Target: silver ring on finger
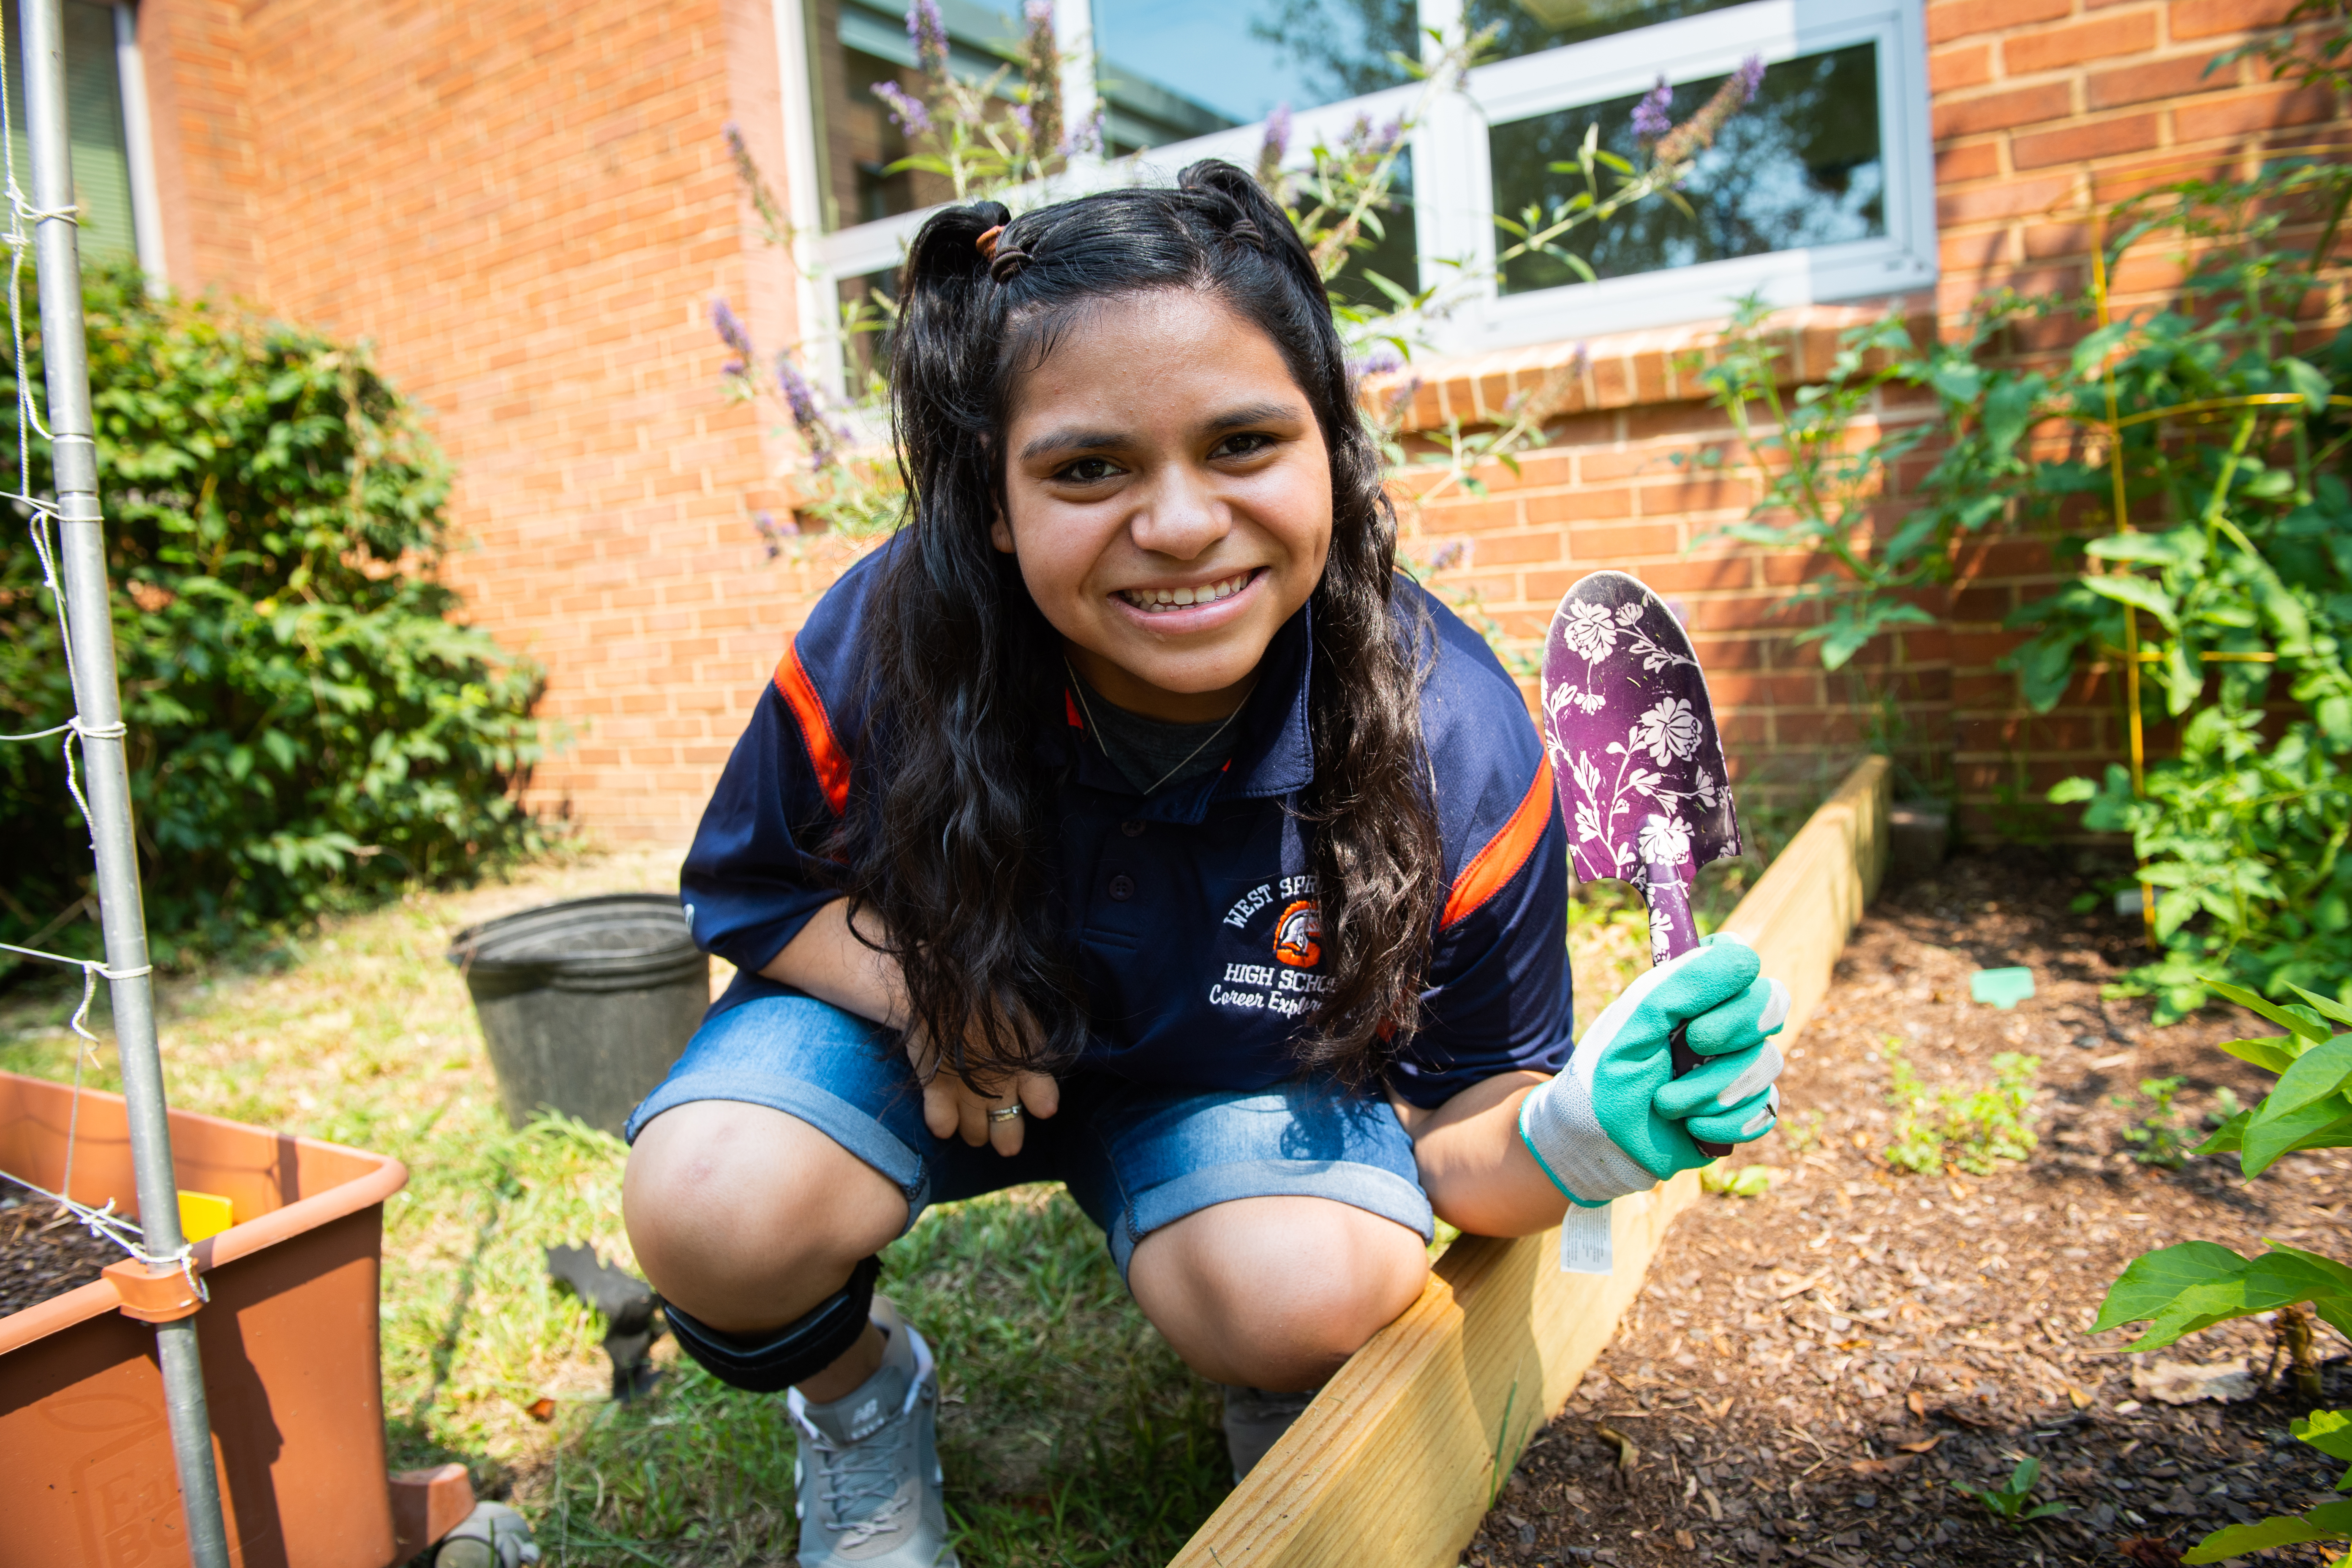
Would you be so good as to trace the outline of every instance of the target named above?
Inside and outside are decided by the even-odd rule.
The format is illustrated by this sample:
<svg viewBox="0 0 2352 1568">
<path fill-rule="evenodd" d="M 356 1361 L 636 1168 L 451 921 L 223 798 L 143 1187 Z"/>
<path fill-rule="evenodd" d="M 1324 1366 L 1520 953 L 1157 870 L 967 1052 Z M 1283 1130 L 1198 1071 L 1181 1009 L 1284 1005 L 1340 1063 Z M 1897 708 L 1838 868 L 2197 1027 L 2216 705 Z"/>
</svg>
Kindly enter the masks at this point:
<svg viewBox="0 0 2352 1568">
<path fill-rule="evenodd" d="M 992 1123 L 1003 1123 L 1015 1121 L 1023 1116 L 1023 1109 L 1019 1105 L 991 1109 L 987 1113 L 987 1121 Z"/>
</svg>

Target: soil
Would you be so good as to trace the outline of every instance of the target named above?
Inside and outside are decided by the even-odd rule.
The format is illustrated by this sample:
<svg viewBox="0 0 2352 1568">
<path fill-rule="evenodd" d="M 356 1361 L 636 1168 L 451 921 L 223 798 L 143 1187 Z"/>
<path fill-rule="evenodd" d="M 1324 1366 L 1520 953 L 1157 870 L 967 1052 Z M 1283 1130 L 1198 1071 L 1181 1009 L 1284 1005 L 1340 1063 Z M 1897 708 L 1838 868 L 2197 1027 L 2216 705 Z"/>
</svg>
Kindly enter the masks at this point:
<svg viewBox="0 0 2352 1568">
<path fill-rule="evenodd" d="M 0 1201 L 0 1316 L 5 1316 L 98 1279 L 103 1268 L 125 1256 L 119 1247 L 92 1236 L 68 1214 L 62 1214 L 45 1199 Z"/>
<path fill-rule="evenodd" d="M 2140 1080 L 2179 1075 L 2179 1124 L 2196 1129 L 2224 1087 L 2251 1106 L 2272 1080 L 2211 1047 L 2219 1041 L 2278 1031 L 2233 1007 L 2155 1030 L 2145 1001 L 2102 1000 L 2101 986 L 2144 959 L 2136 920 L 2108 913 L 2116 867 L 2087 857 L 2013 850 L 1962 859 L 1881 898 L 1847 950 L 1832 992 L 1790 1051 L 1782 1131 L 1752 1157 L 1776 1169 L 1763 1197 L 1707 1196 L 1675 1222 L 1618 1335 L 1560 1416 L 1535 1439 L 1465 1556 L 1469 1564 L 1797 1563 L 1875 1568 L 2174 1562 L 2207 1531 L 2328 1500 L 2341 1467 L 2288 1436 L 2288 1421 L 2315 1406 L 2352 1404 L 2352 1367 L 2332 1331 L 2315 1325 L 2325 1399 L 2300 1397 L 2285 1373 L 2265 1382 L 2276 1330 L 2257 1320 L 2219 1326 L 2146 1357 L 2121 1353 L 2131 1332 L 2086 1333 L 2110 1281 L 2139 1252 L 2198 1237 L 2253 1253 L 2265 1237 L 2342 1256 L 2352 1169 L 2341 1150 L 2292 1156 L 2248 1184 L 2231 1156 L 2187 1159 L 2178 1170 L 2137 1162 L 2125 1131 L 2149 1119 Z M 2038 1149 L 1987 1176 L 1915 1174 L 1887 1164 L 1889 1068 L 1878 1049 L 1891 1037 L 1924 1083 L 1986 1085 L 2002 1051 L 2039 1056 Z M 2000 1488 L 2025 1456 L 2043 1469 L 2033 1501 L 2064 1503 L 2067 1512 L 2011 1531 L 1958 1486 Z M 2242 1373 L 2230 1397 L 2175 1405 L 2155 1396 L 2160 1363 Z M 2038 994 L 2006 1012 L 1969 1000 L 1972 970 L 2029 965 Z M 2277 1549 L 2262 1562 L 2321 1563 L 2328 1554 L 2317 1546 Z"/>
</svg>

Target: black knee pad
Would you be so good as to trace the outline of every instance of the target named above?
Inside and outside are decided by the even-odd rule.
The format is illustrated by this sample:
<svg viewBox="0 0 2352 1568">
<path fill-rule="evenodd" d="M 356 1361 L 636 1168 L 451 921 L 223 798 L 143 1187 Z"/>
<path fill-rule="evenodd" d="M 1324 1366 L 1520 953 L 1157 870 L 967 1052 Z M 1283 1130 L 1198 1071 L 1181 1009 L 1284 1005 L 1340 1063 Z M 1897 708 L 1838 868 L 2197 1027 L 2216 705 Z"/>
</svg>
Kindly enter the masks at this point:
<svg viewBox="0 0 2352 1568">
<path fill-rule="evenodd" d="M 698 1322 L 673 1304 L 663 1304 L 668 1327 L 683 1349 L 716 1378 L 734 1387 L 759 1393 L 779 1392 L 824 1369 L 851 1348 L 866 1327 L 879 1271 L 878 1257 L 869 1257 L 857 1264 L 845 1287 L 796 1321 L 757 1339 L 723 1333 Z"/>
</svg>

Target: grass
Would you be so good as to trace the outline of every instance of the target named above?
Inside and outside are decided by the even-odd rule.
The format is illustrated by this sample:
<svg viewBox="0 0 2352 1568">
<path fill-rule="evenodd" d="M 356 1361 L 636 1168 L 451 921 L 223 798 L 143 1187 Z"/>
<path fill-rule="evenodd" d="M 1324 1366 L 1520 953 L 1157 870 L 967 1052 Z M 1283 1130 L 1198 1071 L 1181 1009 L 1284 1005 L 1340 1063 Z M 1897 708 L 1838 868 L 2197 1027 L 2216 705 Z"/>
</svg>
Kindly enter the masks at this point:
<svg viewBox="0 0 2352 1568">
<path fill-rule="evenodd" d="M 580 1241 L 633 1266 L 618 1210 L 624 1147 L 607 1135 L 555 1118 L 509 1130 L 461 982 L 439 956 L 451 932 L 467 921 L 557 898 L 675 885 L 673 862 L 639 856 L 541 867 L 512 883 L 456 894 L 417 895 L 375 912 L 337 919 L 289 949 L 278 973 L 216 975 L 166 984 L 163 994 L 166 1077 L 173 1105 L 386 1152 L 408 1163 L 411 1183 L 387 1205 L 382 1318 L 385 1418 L 394 1467 L 465 1461 L 484 1490 L 507 1494 L 531 1520 L 551 1564 L 727 1564 L 789 1559 L 797 1535 L 792 1502 L 793 1436 L 780 1399 L 728 1390 L 660 1342 L 664 1380 L 655 1397 L 628 1407 L 612 1404 L 598 1320 L 545 1277 L 543 1247 Z M 1093 1226 L 1058 1188 L 1024 1188 L 938 1209 L 885 1254 L 885 1288 L 936 1345 L 942 1373 L 941 1447 L 962 1553 L 972 1565 L 1163 1563 L 1230 1489 L 1214 1392 L 1183 1367 L 1130 1302 Z M 0 1003 L 0 1068 L 59 1079 L 72 1074 L 65 991 L 23 986 Z M 93 1085 L 120 1087 L 109 1050 Z M 555 1414 L 542 1424 L 530 1409 L 545 1397 Z"/>
<path fill-rule="evenodd" d="M 160 992 L 167 1083 L 173 1105 L 388 1153 L 408 1164 L 410 1184 L 386 1205 L 382 1321 L 385 1421 L 394 1467 L 464 1461 L 485 1493 L 506 1496 L 530 1518 L 550 1564 L 730 1564 L 788 1560 L 793 1549 L 793 1435 L 781 1398 L 729 1390 L 660 1341 L 654 1354 L 666 1372 L 655 1396 L 627 1407 L 612 1403 L 598 1319 L 546 1278 L 542 1248 L 574 1241 L 634 1268 L 618 1206 L 625 1148 L 608 1135 L 555 1117 L 509 1129 L 463 984 L 440 956 L 451 933 L 469 921 L 556 899 L 675 886 L 675 858 L 642 854 L 543 863 L 506 882 L 331 919 L 314 934 L 289 942 L 276 969 L 167 981 Z M 1183 1367 L 1128 1298 L 1096 1229 L 1059 1188 L 1028 1187 L 935 1210 L 885 1254 L 885 1289 L 935 1344 L 941 1371 L 940 1444 L 960 1552 L 973 1568 L 1076 1568 L 1165 1563 L 1231 1487 L 1214 1391 Z M 1648 961 L 1640 902 L 1603 885 L 1580 890 L 1571 931 L 1580 1026 Z M 71 1042 L 63 1025 L 79 991 L 29 984 L 0 998 L 0 1069 L 70 1079 Z M 1713 925 L 1760 868 L 1759 858 L 1708 871 L 1697 903 Z M 118 1089 L 110 1050 L 89 1082 Z"/>
</svg>

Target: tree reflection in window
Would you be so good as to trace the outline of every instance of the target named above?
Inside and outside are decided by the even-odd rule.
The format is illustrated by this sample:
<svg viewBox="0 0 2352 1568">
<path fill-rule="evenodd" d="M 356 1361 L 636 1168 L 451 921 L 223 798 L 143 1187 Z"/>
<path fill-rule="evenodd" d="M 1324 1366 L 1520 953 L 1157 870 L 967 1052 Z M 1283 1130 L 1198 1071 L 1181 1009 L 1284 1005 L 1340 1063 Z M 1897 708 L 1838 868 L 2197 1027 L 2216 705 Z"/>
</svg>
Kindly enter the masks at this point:
<svg viewBox="0 0 2352 1568">
<path fill-rule="evenodd" d="M 1469 0 L 1464 9 L 1470 30 L 1495 29 L 1489 58 L 1514 58 L 1746 3 L 1742 0 Z"/>
<path fill-rule="evenodd" d="M 1275 47 L 1306 82 L 1314 95 L 1294 106 L 1304 107 L 1377 91 L 1411 79 L 1411 74 L 1394 57 L 1417 61 L 1422 54 L 1417 0 L 1271 0 L 1250 23 L 1252 37 Z"/>
<path fill-rule="evenodd" d="M 1585 258 L 1602 279 L 1717 260 L 1875 237 L 1886 233 L 1874 45 L 1866 44 L 1770 65 L 1757 100 L 1729 121 L 1681 193 L 1688 205 L 1652 201 L 1630 209 L 1594 232 Z M 1494 126 L 1489 136 L 1496 211 L 1514 216 L 1533 203 L 1547 211 L 1583 188 L 1574 160 L 1589 125 L 1599 123 L 1601 147 L 1638 163 L 1646 156 L 1632 126 L 1637 95 Z M 1582 281 L 1565 263 L 1541 255 L 1517 258 L 1505 267 L 1500 291 L 1517 293 Z M 1672 115 L 1678 121 L 1698 108 L 1724 78 L 1675 84 Z"/>
<path fill-rule="evenodd" d="M 1097 85 L 1106 112 L 1108 142 L 1114 154 L 1156 146 L 1261 120 L 1280 106 L 1303 110 L 1411 80 L 1391 53 L 1419 58 L 1415 0 L 1189 0 L 1180 6 L 1159 0 L 1095 0 L 1092 9 Z"/>
</svg>

